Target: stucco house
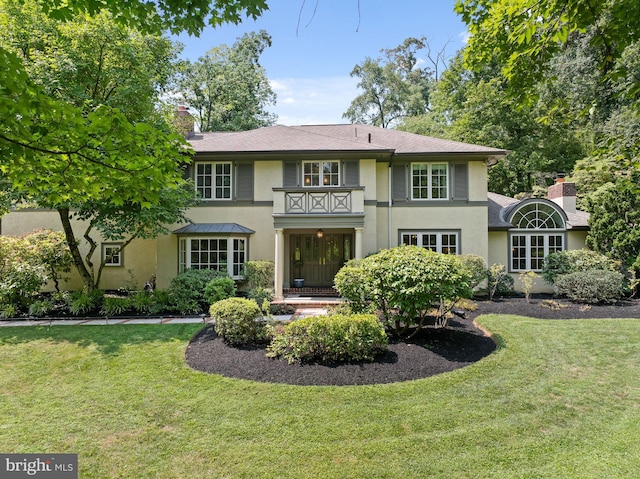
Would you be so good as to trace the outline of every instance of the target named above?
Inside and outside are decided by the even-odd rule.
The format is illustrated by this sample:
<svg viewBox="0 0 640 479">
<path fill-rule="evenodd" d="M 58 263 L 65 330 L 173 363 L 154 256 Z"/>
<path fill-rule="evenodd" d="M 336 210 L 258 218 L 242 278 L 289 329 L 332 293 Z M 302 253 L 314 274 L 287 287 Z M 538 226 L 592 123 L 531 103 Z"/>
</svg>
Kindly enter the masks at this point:
<svg viewBox="0 0 640 479">
<path fill-rule="evenodd" d="M 165 288 L 177 273 L 189 268 L 215 268 L 227 271 L 233 278 L 240 278 L 243 263 L 252 259 L 274 260 L 276 296 L 281 297 L 286 289 L 304 283 L 304 287 L 331 287 L 335 274 L 346 261 L 386 248 L 409 243 L 452 254 L 475 254 L 484 257 L 488 264 L 503 263 L 513 275 L 526 270 L 540 271 L 544 257 L 554 251 L 584 247 L 588 215 L 575 209 L 575 185 L 561 181 L 549 189 L 549 199 L 530 199 L 521 201 L 487 192 L 487 169 L 509 152 L 504 150 L 434 138 L 388 129 L 350 124 L 346 125 L 275 126 L 242 132 L 196 133 L 188 139 L 196 153 L 188 172 L 203 201 L 188 213 L 192 224 L 172 225 L 172 233 L 153 240 L 133 241 L 122 253 L 113 258 L 103 274 L 102 288 L 115 288 L 133 274 L 141 282 L 155 274 L 158 288 Z M 61 229 L 56 214 L 40 210 L 22 210 L 3 216 L 1 234 L 17 235 L 43 227 Z M 108 255 L 114 244 L 103 243 L 102 255 Z"/>
</svg>

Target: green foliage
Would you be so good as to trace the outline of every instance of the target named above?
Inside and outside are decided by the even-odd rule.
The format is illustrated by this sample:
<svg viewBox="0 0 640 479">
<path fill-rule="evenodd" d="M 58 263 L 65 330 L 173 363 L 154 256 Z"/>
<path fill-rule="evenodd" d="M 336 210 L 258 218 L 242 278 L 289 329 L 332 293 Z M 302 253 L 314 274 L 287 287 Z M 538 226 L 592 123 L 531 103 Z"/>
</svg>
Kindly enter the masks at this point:
<svg viewBox="0 0 640 479">
<path fill-rule="evenodd" d="M 234 296 L 236 292 L 236 285 L 233 279 L 227 276 L 219 277 L 214 278 L 207 283 L 204 290 L 204 300 L 210 305 L 218 301 L 229 298 Z"/>
<path fill-rule="evenodd" d="M 121 315 L 129 311 L 132 306 L 132 300 L 128 297 L 122 297 L 104 296 L 100 312 L 106 316 L 112 316 Z"/>
<path fill-rule="evenodd" d="M 31 301 L 49 279 L 54 279 L 57 288 L 60 271 L 68 271 L 70 263 L 70 256 L 68 251 L 65 247 L 64 235 L 47 230 L 39 230 L 19 238 L 4 236 L 0 236 L 0 303 L 15 305 L 17 309 L 26 308 Z"/>
<path fill-rule="evenodd" d="M 68 306 L 70 313 L 77 316 L 84 315 L 98 311 L 102 304 L 104 295 L 103 291 L 97 290 L 90 290 L 86 288 L 82 288 L 84 289 L 72 292 L 68 297 Z"/>
<path fill-rule="evenodd" d="M 413 326 L 417 326 L 416 331 L 423 326 L 428 315 L 436 308 L 440 326 L 445 326 L 447 316 L 456 301 L 462 297 L 472 297 L 470 271 L 464 267 L 459 256 L 441 254 L 415 246 L 402 246 L 396 248 L 384 250 L 360 260 L 359 266 L 360 270 L 350 270 L 343 274 L 339 274 L 336 289 L 358 307 L 366 301 L 371 301 L 377 310 L 381 312 L 386 326 L 398 335 L 406 335 Z M 361 287 L 356 285 L 354 279 L 356 274 L 363 281 Z M 344 285 L 345 291 L 340 290 Z"/>
<path fill-rule="evenodd" d="M 207 310 L 210 304 L 205 296 L 205 292 L 207 284 L 214 279 L 225 277 L 226 275 L 215 270 L 209 269 L 190 269 L 176 276 L 172 279 L 168 289 L 170 298 L 170 305 L 173 310 L 181 314 L 198 314 Z"/>
<path fill-rule="evenodd" d="M 274 298 L 274 291 L 271 289 L 262 287 L 259 287 L 249 290 L 246 296 L 250 299 L 254 300 L 258 305 L 262 307 L 262 305 L 266 302 L 267 304 L 272 302 Z"/>
<path fill-rule="evenodd" d="M 231 47 L 224 45 L 211 49 L 194 63 L 186 62 L 179 81 L 179 93 L 184 101 L 188 103 L 201 131 L 245 131 L 275 124 L 276 117 L 267 111 L 266 107 L 275 103 L 275 95 L 263 69 L 259 63 L 259 57 L 267 47 L 271 46 L 271 36 L 263 30 L 258 33 L 245 34 Z"/>
<path fill-rule="evenodd" d="M 558 276 L 565 274 L 582 271 L 593 270 L 597 270 L 618 271 L 620 264 L 604 255 L 595 251 L 587 249 L 581 249 L 579 250 L 570 250 L 553 253 L 549 255 L 545 258 L 541 274 L 544 279 L 549 283 L 554 284 Z"/>
<path fill-rule="evenodd" d="M 125 2 L 113 0 L 103 0 L 99 2 L 87 0 L 70 0 L 63 3 L 59 2 L 42 2 L 46 12 L 50 17 L 62 20 L 68 20 L 74 15 L 86 13 L 92 15 L 103 9 L 110 11 L 121 24 L 157 33 L 162 33 L 168 30 L 175 34 L 184 31 L 192 35 L 198 35 L 207 25 L 216 26 L 226 23 L 239 24 L 244 16 L 255 20 L 268 8 L 266 0 L 217 0 L 213 3 L 209 0 L 192 0 L 187 4 L 180 0 L 166 0 L 159 3 L 140 0 L 129 0 Z"/>
<path fill-rule="evenodd" d="M 375 59 L 367 58 L 353 69 L 350 76 L 359 78 L 358 86 L 363 92 L 354 99 L 343 116 L 353 123 L 361 123 L 386 128 L 395 124 L 404 117 L 424 114 L 429 109 L 430 92 L 434 80 L 438 75 L 438 68 L 444 68 L 444 48 L 433 57 L 426 37 L 420 38 L 408 38 L 400 45 L 393 49 L 382 50 L 387 59 Z M 422 67 L 418 60 L 425 57 L 434 65 Z"/>
<path fill-rule="evenodd" d="M 210 314 L 214 324 L 215 332 L 227 343 L 233 345 L 239 345 L 259 342 L 265 340 L 265 322 L 260 320 L 262 313 L 255 301 L 243 298 L 229 298 L 214 303 L 210 308 Z"/>
<path fill-rule="evenodd" d="M 592 304 L 605 303 L 613 303 L 622 296 L 623 291 L 624 277 L 621 273 L 616 271 L 596 270 L 586 270 L 560 275 L 556 278 L 554 286 L 555 290 L 558 295 L 565 296 L 575 302 Z"/>
<path fill-rule="evenodd" d="M 460 255 L 460 259 L 464 268 L 468 271 L 470 279 L 469 287 L 473 288 L 477 287 L 481 282 L 487 279 L 487 267 L 484 258 L 478 255 L 470 254 L 466 254 L 464 255 Z"/>
<path fill-rule="evenodd" d="M 42 207 L 58 210 L 74 264 L 87 288 L 96 288 L 100 277 L 94 273 L 90 255 L 85 259 L 80 253 L 70 210 L 88 220 L 83 236 L 98 230 L 105 237 L 118 235 L 123 229 L 118 222 L 136 225 L 125 229 L 126 237 L 139 237 L 166 224 L 184 220 L 183 211 L 195 195 L 192 188 L 190 198 L 183 195 L 182 166 L 189 161 L 187 144 L 183 136 L 168 133 L 169 129 L 154 113 L 160 90 L 167 85 L 176 54 L 170 42 L 160 36 L 148 37 L 115 25 L 108 14 L 102 13 L 95 18 L 80 17 L 68 22 L 51 21 L 39 11 L 38 3 L 3 0 L 0 18 L 0 122 L 0 173 L 14 195 Z M 90 247 L 95 249 L 95 241 L 90 239 Z"/>
<path fill-rule="evenodd" d="M 272 339 L 267 351 L 268 357 L 282 357 L 290 363 L 298 362 L 305 363 L 314 362 L 325 363 L 363 361 L 373 361 L 376 356 L 384 353 L 387 349 L 388 340 L 384 328 L 375 315 L 367 314 L 344 315 L 337 314 L 328 316 L 311 316 L 292 322 L 284 327 L 283 331 L 272 328 Z"/>
<path fill-rule="evenodd" d="M 519 274 L 519 279 L 527 302 L 530 302 L 530 298 L 532 289 L 535 283 L 537 278 L 539 277 L 538 274 L 532 271 L 526 271 Z"/>
<path fill-rule="evenodd" d="M 274 264 L 272 261 L 264 260 L 253 260 L 245 262 L 243 276 L 249 290 L 258 288 L 273 289 L 274 284 Z"/>
<path fill-rule="evenodd" d="M 586 242 L 587 246 L 599 252 L 620 261 L 624 265 L 628 267 L 632 265 L 640 253 L 640 170 L 634 170 L 628 179 L 621 179 L 615 183 L 602 188 L 595 194 L 587 199 L 591 214 L 589 220 L 590 229 Z"/>
<path fill-rule="evenodd" d="M 33 317 L 42 317 L 47 315 L 53 310 L 55 306 L 53 301 L 46 299 L 33 301 L 29 305 L 29 315 Z"/>
<path fill-rule="evenodd" d="M 362 313 L 369 312 L 372 306 L 369 295 L 370 284 L 372 279 L 369 272 L 362 266 L 362 260 L 355 259 L 348 262 L 338 271 L 334 278 L 334 286 L 341 296 L 348 300 L 351 310 L 356 313 Z M 376 305 L 373 305 L 374 310 Z"/>
<path fill-rule="evenodd" d="M 492 301 L 495 295 L 508 295 L 513 293 L 513 288 L 514 282 L 513 278 L 506 270 L 505 266 L 501 264 L 492 264 L 490 268 L 487 271 L 488 287 L 489 299 Z"/>
</svg>

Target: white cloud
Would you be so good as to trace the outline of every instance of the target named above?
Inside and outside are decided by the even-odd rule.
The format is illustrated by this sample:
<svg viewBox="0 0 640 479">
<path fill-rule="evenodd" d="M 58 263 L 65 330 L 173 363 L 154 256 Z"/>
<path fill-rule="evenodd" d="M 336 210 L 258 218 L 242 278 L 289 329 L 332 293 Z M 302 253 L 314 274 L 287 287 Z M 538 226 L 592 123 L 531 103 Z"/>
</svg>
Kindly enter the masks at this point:
<svg viewBox="0 0 640 479">
<path fill-rule="evenodd" d="M 352 101 L 359 93 L 356 85 L 358 80 L 350 77 L 327 77 L 314 79 L 298 78 L 283 78 L 270 80 L 272 88 L 277 95 L 277 105 L 271 108 L 272 112 L 278 115 L 278 123 L 291 126 L 307 124 L 323 124 L 346 123 L 342 116 Z"/>
</svg>

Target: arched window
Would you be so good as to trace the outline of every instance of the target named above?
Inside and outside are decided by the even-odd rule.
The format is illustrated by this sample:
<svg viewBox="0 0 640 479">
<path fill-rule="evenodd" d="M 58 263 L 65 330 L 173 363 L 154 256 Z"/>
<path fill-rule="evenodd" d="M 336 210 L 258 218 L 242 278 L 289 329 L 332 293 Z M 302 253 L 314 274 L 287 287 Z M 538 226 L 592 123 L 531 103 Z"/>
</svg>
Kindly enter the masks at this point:
<svg viewBox="0 0 640 479">
<path fill-rule="evenodd" d="M 510 232 L 510 260 L 511 270 L 515 272 L 526 271 L 541 271 L 545 257 L 549 254 L 565 250 L 565 234 L 566 228 L 565 217 L 557 207 L 549 202 L 538 200 L 532 200 L 521 203 L 511 214 L 509 221 L 514 227 Z"/>
</svg>

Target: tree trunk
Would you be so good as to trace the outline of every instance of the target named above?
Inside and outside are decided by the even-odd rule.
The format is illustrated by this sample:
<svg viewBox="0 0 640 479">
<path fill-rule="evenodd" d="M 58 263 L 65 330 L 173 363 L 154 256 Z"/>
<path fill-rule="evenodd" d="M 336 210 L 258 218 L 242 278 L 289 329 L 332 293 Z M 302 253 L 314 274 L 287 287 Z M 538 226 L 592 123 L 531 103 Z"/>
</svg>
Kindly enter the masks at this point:
<svg viewBox="0 0 640 479">
<path fill-rule="evenodd" d="M 92 276 L 86 267 L 79 250 L 79 247 L 72 228 L 69 212 L 69 208 L 58 208 L 58 212 L 60 217 L 65 235 L 73 260 L 74 264 L 86 287 L 90 291 L 94 291 L 96 287 Z"/>
</svg>

